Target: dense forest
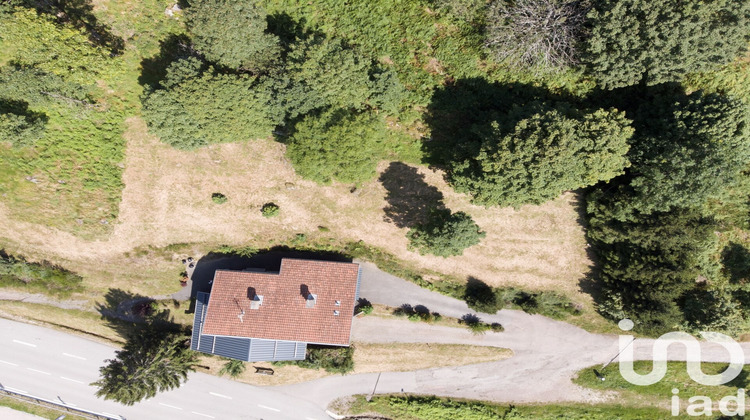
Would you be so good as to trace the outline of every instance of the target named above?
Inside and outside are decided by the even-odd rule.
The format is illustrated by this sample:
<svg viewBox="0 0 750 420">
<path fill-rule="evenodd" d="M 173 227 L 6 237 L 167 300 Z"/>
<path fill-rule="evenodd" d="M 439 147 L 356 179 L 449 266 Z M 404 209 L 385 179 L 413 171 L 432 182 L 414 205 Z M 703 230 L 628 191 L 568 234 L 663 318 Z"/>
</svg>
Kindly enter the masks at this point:
<svg viewBox="0 0 750 420">
<path fill-rule="evenodd" d="M 299 175 L 319 183 L 360 183 L 376 178 L 376 164 L 383 160 L 422 163 L 443 171 L 450 186 L 478 205 L 512 207 L 541 204 L 574 189 L 582 196 L 582 213 L 596 265 L 592 273 L 600 312 L 614 320 L 630 316 L 642 332 L 707 329 L 739 334 L 750 323 L 750 207 L 748 107 L 750 100 L 750 3 L 743 0 L 680 1 L 608 0 L 431 0 L 344 2 L 337 0 L 193 0 L 167 10 L 157 1 L 145 1 L 134 22 L 160 21 L 159 30 L 124 36 L 114 22 L 99 22 L 87 1 L 0 0 L 0 165 L 0 191 L 15 211 L 33 207 L 65 215 L 48 224 L 72 231 L 105 232 L 117 215 L 117 204 L 122 186 L 123 127 L 127 116 L 143 116 L 151 133 L 176 149 L 191 150 L 212 144 L 272 138 L 286 145 L 286 155 Z M 468 214 L 436 206 L 425 220 L 407 232 L 413 250 L 448 257 L 480 242 L 485 235 Z M 44 183 L 42 193 L 27 184 Z M 29 173 L 28 183 L 16 181 Z"/>
</svg>

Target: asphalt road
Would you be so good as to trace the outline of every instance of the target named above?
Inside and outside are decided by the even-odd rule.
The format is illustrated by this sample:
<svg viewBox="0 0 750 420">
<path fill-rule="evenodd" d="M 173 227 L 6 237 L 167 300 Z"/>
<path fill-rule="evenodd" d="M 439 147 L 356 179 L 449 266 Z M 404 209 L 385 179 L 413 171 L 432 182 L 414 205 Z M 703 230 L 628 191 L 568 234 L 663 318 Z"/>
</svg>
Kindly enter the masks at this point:
<svg viewBox="0 0 750 420">
<path fill-rule="evenodd" d="M 25 393 L 46 399 L 60 401 L 73 407 L 81 408 L 117 418 L 131 419 L 296 419 L 316 420 L 329 418 L 322 409 L 297 397 L 288 395 L 269 389 L 260 388 L 200 373 L 191 374 L 188 382 L 176 390 L 159 394 L 155 397 L 132 406 L 126 406 L 110 401 L 106 401 L 95 396 L 95 388 L 88 384 L 98 379 L 98 371 L 106 359 L 114 357 L 115 349 L 106 345 L 83 338 L 32 325 L 0 319 L 0 384 L 8 390 Z"/>
</svg>

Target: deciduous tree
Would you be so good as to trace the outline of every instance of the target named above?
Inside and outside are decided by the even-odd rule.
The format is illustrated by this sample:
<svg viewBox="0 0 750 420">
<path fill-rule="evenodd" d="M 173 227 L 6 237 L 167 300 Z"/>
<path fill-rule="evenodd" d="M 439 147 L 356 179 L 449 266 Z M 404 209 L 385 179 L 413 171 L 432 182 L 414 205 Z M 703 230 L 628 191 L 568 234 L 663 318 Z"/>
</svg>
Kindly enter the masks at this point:
<svg viewBox="0 0 750 420">
<path fill-rule="evenodd" d="M 562 67 L 577 63 L 578 57 L 577 46 L 583 34 L 586 10 L 580 1 L 562 0 L 518 0 L 512 1 L 496 0 L 489 6 L 486 17 L 487 33 L 486 44 L 493 56 L 499 61 L 507 61 L 514 65 L 550 68 Z"/>
</svg>

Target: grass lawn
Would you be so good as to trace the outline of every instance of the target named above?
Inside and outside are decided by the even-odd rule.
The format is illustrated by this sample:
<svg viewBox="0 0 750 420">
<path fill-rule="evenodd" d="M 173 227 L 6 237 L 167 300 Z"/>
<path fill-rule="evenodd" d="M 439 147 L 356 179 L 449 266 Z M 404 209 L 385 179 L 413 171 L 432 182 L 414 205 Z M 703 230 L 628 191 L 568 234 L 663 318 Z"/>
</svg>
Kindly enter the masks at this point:
<svg viewBox="0 0 750 420">
<path fill-rule="evenodd" d="M 678 388 L 682 412 L 684 412 L 689 398 L 693 396 L 706 396 L 712 399 L 715 404 L 723 397 L 732 395 L 737 396 L 738 388 L 746 389 L 749 384 L 750 366 L 746 366 L 737 378 L 725 385 L 713 386 L 702 385 L 692 380 L 687 373 L 685 362 L 668 362 L 668 369 L 664 379 L 652 385 L 644 386 L 633 385 L 620 376 L 618 364 L 613 363 L 604 369 L 597 367 L 588 368 L 578 372 L 574 380 L 576 384 L 593 389 L 615 391 L 618 395 L 618 401 L 628 404 L 639 405 L 657 405 L 663 407 L 669 406 L 673 394 L 672 390 Z M 719 363 L 702 363 L 701 367 L 704 373 L 709 374 L 719 373 L 726 369 L 727 364 Z M 635 361 L 634 366 L 635 371 L 642 374 L 649 373 L 652 369 L 652 361 Z M 603 382 L 595 376 L 592 369 L 596 369 L 607 379 Z"/>
<path fill-rule="evenodd" d="M 46 419 L 53 420 L 58 418 L 64 414 L 66 420 L 84 420 L 88 418 L 86 417 L 77 416 L 63 410 L 60 411 L 27 402 L 6 396 L 0 396 L 0 406 L 9 408 L 13 410 L 27 413 Z"/>
<path fill-rule="evenodd" d="M 20 319 L 32 321 L 70 333 L 85 335 L 113 344 L 125 343 L 123 339 L 117 331 L 111 327 L 107 321 L 102 319 L 100 314 L 93 312 L 74 309 L 63 309 L 48 305 L 11 301 L 0 301 L 0 316 L 12 319 Z"/>
</svg>

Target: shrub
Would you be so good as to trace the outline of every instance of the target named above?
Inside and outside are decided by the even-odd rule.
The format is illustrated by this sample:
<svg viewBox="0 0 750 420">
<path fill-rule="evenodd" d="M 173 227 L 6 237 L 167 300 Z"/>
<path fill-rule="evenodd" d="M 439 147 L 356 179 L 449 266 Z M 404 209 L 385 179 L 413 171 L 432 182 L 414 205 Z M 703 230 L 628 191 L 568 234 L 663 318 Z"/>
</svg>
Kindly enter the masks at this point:
<svg viewBox="0 0 750 420">
<path fill-rule="evenodd" d="M 8 287 L 17 288 L 34 293 L 42 293 L 61 298 L 69 297 L 72 293 L 83 291 L 82 279 L 79 275 L 47 262 L 37 263 L 30 263 L 21 257 L 9 255 L 0 249 L 0 287 Z"/>
<path fill-rule="evenodd" d="M 491 330 L 495 332 L 500 332 L 505 329 L 498 323 L 488 323 L 482 322 L 480 318 L 473 314 L 466 314 L 461 318 L 461 322 L 465 324 L 473 334 L 478 335 L 484 334 L 488 331 Z"/>
<path fill-rule="evenodd" d="M 11 110 L 4 110 L 3 102 L 0 98 L 0 141 L 9 141 L 13 147 L 20 147 L 33 145 L 35 141 L 42 136 L 45 128 L 46 116 L 27 112 L 16 113 Z"/>
<path fill-rule="evenodd" d="M 226 203 L 228 199 L 224 194 L 220 193 L 213 193 L 211 197 L 212 201 L 216 204 L 221 204 Z"/>
<path fill-rule="evenodd" d="M 270 202 L 265 204 L 264 204 L 261 209 L 261 213 L 264 217 L 269 218 L 274 217 L 278 215 L 280 211 L 280 207 L 274 203 Z"/>
<path fill-rule="evenodd" d="M 409 242 L 409 249 L 416 249 L 421 255 L 430 254 L 445 257 L 463 254 L 464 249 L 478 244 L 485 235 L 469 215 L 463 212 L 452 213 L 447 209 L 432 209 L 426 223 L 419 224 L 410 230 L 407 235 Z"/>
<path fill-rule="evenodd" d="M 233 359 L 228 359 L 226 363 L 222 367 L 219 372 L 219 375 L 224 375 L 226 374 L 233 378 L 239 377 L 246 369 L 246 365 L 244 361 Z"/>
<path fill-rule="evenodd" d="M 478 312 L 493 314 L 504 307 L 505 301 L 499 300 L 497 299 L 495 291 L 487 284 L 475 278 L 469 278 L 467 282 L 464 295 L 464 299 L 469 307 L 470 308 Z"/>
<path fill-rule="evenodd" d="M 272 362 L 276 366 L 293 364 L 303 368 L 312 369 L 325 369 L 327 372 L 344 374 L 354 369 L 353 355 L 355 350 L 354 344 L 348 347 L 335 347 L 315 345 L 308 345 L 307 350 L 306 359 L 299 361 L 294 361 Z"/>
<path fill-rule="evenodd" d="M 355 312 L 359 311 L 365 315 L 369 315 L 373 310 L 374 309 L 371 302 L 366 299 L 363 298 L 359 298 L 356 310 Z"/>
</svg>

